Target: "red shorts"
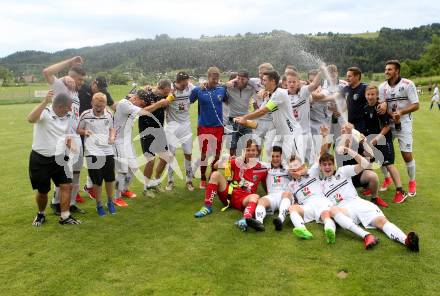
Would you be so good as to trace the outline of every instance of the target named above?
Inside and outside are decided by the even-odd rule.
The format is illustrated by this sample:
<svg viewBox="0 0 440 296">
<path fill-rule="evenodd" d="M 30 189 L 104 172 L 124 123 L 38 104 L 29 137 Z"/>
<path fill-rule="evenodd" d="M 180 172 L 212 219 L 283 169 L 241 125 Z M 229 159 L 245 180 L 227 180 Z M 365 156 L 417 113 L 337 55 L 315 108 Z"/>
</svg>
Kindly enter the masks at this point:
<svg viewBox="0 0 440 296">
<path fill-rule="evenodd" d="M 198 126 L 197 132 L 199 143 L 199 147 L 201 147 L 201 153 L 211 153 L 215 151 L 216 155 L 220 153 L 222 145 L 222 139 L 224 132 L 223 126 L 215 127 L 210 127 Z"/>
<path fill-rule="evenodd" d="M 245 207 L 243 205 L 243 200 L 248 196 L 253 194 L 243 190 L 236 189 L 232 191 L 232 194 L 230 202 L 230 206 L 241 211 L 243 211 Z M 228 184 L 224 192 L 218 192 L 219 196 L 221 200 L 226 200 L 228 194 L 228 190 L 230 185 Z"/>
</svg>

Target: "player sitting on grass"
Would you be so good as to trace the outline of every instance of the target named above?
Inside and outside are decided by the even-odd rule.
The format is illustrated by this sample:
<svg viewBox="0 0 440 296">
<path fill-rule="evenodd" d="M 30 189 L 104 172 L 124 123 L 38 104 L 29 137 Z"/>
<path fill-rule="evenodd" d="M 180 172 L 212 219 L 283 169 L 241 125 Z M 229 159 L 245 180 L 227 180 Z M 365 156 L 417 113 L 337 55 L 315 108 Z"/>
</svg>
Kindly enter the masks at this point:
<svg viewBox="0 0 440 296">
<path fill-rule="evenodd" d="M 106 213 L 102 205 L 101 196 L 101 188 L 103 180 L 105 180 L 105 184 L 107 196 L 107 204 L 108 210 L 111 214 L 115 214 L 116 212 L 113 202 L 115 174 L 115 169 L 113 145 L 115 138 L 115 131 L 113 127 L 113 116 L 110 112 L 106 110 L 107 101 L 106 96 L 102 93 L 98 92 L 92 96 L 92 109 L 84 111 L 81 115 L 77 133 L 85 137 L 85 153 L 89 175 L 92 180 L 94 188 L 97 212 L 99 216 L 104 216 Z"/>
<path fill-rule="evenodd" d="M 419 238 L 415 232 L 410 232 L 406 235 L 395 225 L 388 221 L 378 206 L 371 202 L 360 198 L 351 180 L 351 177 L 361 172 L 371 164 L 366 159 L 353 150 L 344 146 L 340 146 L 335 150 L 340 154 L 346 154 L 355 159 L 357 163 L 356 165 L 348 165 L 335 169 L 334 157 L 327 153 L 321 156 L 319 161 L 320 165 L 320 169 L 324 177 L 323 187 L 324 195 L 335 205 L 330 210 L 332 216 L 337 223 L 343 228 L 351 231 L 364 239 L 366 250 L 372 247 L 378 242 L 377 238 L 360 228 L 354 228 L 354 224 L 361 224 L 366 228 L 376 228 L 380 229 L 391 239 L 406 245 L 408 249 L 415 252 L 419 252 Z"/>
<path fill-rule="evenodd" d="M 205 193 L 204 205 L 199 211 L 195 213 L 195 218 L 202 218 L 212 213 L 212 206 L 214 197 L 218 194 L 219 198 L 223 204 L 237 209 L 243 211 L 243 218 L 235 223 L 243 231 L 247 230 L 246 218 L 250 218 L 254 215 L 259 196 L 255 193 L 261 180 L 265 180 L 267 173 L 267 169 L 258 160 L 259 153 L 257 144 L 253 140 L 248 140 L 246 145 L 244 157 L 239 157 L 230 159 L 230 166 L 232 174 L 232 180 L 229 184 L 225 177 L 217 171 L 212 172 Z M 214 165 L 214 169 L 219 169 L 219 160 Z"/>
<path fill-rule="evenodd" d="M 331 218 L 329 209 L 332 205 L 324 196 L 322 190 L 319 175 L 320 174 L 318 160 L 309 169 L 298 157 L 292 157 L 289 162 L 288 172 L 292 176 L 293 180 L 289 184 L 289 189 L 296 203 L 289 207 L 290 218 L 294 226 L 293 233 L 298 237 L 304 239 L 311 239 L 314 235 L 306 228 L 305 223 L 313 221 L 324 223 L 324 227 L 327 243 L 335 243 L 335 234 L 336 228 L 335 224 Z M 325 153 L 327 149 L 329 141 L 327 137 L 330 129 L 326 126 L 321 126 L 320 132 L 323 137 L 323 141 L 321 147 L 321 154 Z M 319 158 L 315 157 L 316 161 Z"/>
<path fill-rule="evenodd" d="M 269 209 L 269 213 L 273 213 L 277 210 L 279 210 L 279 214 L 277 218 L 273 220 L 274 223 L 277 230 L 281 230 L 282 224 L 284 220 L 291 202 L 291 195 L 288 191 L 288 186 L 290 179 L 288 172 L 282 165 L 282 148 L 278 146 L 274 146 L 272 149 L 270 168 L 266 177 L 267 195 L 260 198 L 258 201 L 255 213 L 255 218 L 250 218 L 246 219 L 247 224 L 258 231 L 264 231 L 265 229 L 263 222 L 266 215 L 266 209 Z"/>
<path fill-rule="evenodd" d="M 382 153 L 383 159 L 382 166 L 385 166 L 387 170 L 390 174 L 396 187 L 396 191 L 393 202 L 396 203 L 400 203 L 404 202 L 408 195 L 403 190 L 399 171 L 397 169 L 394 165 L 395 156 L 390 125 L 390 116 L 386 113 L 382 115 L 377 113 L 378 101 L 378 88 L 373 85 L 367 86 L 365 95 L 368 103 L 364 108 L 365 136 L 374 135 L 374 138 L 370 139 L 370 144 L 378 149 L 378 152 Z M 376 154 L 374 158 L 378 158 Z"/>
</svg>

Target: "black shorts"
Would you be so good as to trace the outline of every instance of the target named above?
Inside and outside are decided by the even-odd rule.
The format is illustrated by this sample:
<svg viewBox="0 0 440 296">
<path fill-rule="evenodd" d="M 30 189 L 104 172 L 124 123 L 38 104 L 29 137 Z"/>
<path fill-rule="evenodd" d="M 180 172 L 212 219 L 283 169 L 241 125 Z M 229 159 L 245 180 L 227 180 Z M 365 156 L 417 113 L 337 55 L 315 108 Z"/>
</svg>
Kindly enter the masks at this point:
<svg viewBox="0 0 440 296">
<path fill-rule="evenodd" d="M 140 140 L 143 153 L 145 157 L 154 157 L 157 153 L 164 152 L 168 151 L 166 136 L 163 128 L 156 128 L 154 134 L 147 134 L 141 137 Z"/>
<path fill-rule="evenodd" d="M 67 166 L 60 165 L 55 161 L 55 156 L 49 157 L 44 156 L 32 150 L 30 154 L 29 165 L 29 174 L 33 190 L 38 190 L 38 192 L 44 194 L 49 192 L 51 187 L 51 179 L 57 187 L 61 184 L 70 184 L 73 180 L 67 176 L 65 169 L 68 170 Z"/>
<path fill-rule="evenodd" d="M 91 178 L 93 184 L 98 186 L 102 186 L 103 180 L 106 182 L 115 182 L 115 163 L 113 155 L 107 155 L 105 156 L 86 156 L 89 177 Z"/>
<path fill-rule="evenodd" d="M 364 171 L 367 171 L 365 170 L 356 175 L 351 178 L 352 180 L 353 186 L 357 188 L 362 187 L 366 188 L 364 187 L 368 186 L 368 183 L 365 183 L 361 182 L 361 177 Z"/>
<path fill-rule="evenodd" d="M 395 154 L 393 145 L 392 141 L 389 141 L 387 140 L 385 145 L 380 145 L 374 146 L 382 153 L 383 157 L 383 161 L 382 165 L 384 166 L 388 166 L 389 165 L 394 164 L 395 160 Z"/>
</svg>

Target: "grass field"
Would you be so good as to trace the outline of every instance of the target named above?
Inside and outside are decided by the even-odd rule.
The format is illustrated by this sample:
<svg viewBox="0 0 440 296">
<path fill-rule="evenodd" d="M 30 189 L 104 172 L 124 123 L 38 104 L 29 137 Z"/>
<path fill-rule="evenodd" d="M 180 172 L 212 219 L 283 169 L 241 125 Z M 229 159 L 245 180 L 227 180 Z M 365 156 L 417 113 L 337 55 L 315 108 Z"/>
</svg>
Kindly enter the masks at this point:
<svg viewBox="0 0 440 296">
<path fill-rule="evenodd" d="M 197 189 L 193 194 L 183 189 L 183 182 L 179 181 L 175 192 L 160 194 L 155 200 L 141 197 L 142 186 L 137 180 L 132 187 L 139 197 L 128 201 L 130 207 L 119 210 L 115 216 L 98 217 L 92 201 L 79 205 L 89 212 L 80 217 L 84 222 L 81 226 L 60 226 L 57 222 L 58 218 L 48 211 L 48 223 L 37 229 L 30 226 L 37 210 L 28 177 L 28 160 L 32 138 L 32 125 L 25 122 L 25 116 L 35 105 L 29 104 L 0 106 L 1 145 L 0 150 L 1 175 L 0 224 L 0 281 L 0 295 L 265 295 L 440 295 L 440 235 L 438 230 L 440 206 L 438 195 L 438 162 L 440 119 L 440 112 L 429 112 L 425 97 L 420 109 L 414 116 L 415 157 L 417 161 L 417 196 L 400 205 L 393 204 L 383 212 L 405 231 L 416 230 L 421 237 L 421 249 L 419 254 L 411 253 L 401 245 L 386 238 L 383 233 L 373 231 L 380 239 L 380 244 L 372 250 L 365 252 L 361 240 L 338 228 L 336 244 L 329 246 L 325 242 L 322 226 L 310 223 L 309 229 L 314 233 L 314 240 L 300 241 L 292 235 L 290 221 L 280 234 L 272 229 L 271 216 L 266 219 L 267 231 L 263 233 L 237 231 L 233 224 L 241 216 L 238 211 L 232 210 L 222 213 L 217 202 L 213 214 L 201 220 L 193 219 L 193 214 L 202 204 L 203 192 Z M 399 155 L 397 160 L 405 185 L 408 181 Z M 345 279 L 338 278 L 337 273 L 342 270 L 349 273 Z M 389 202 L 392 198 L 392 191 L 382 195 Z M 193 107 L 193 128 L 196 111 Z M 178 152 L 179 164 L 183 156 Z M 83 170 L 82 181 L 86 175 Z"/>
</svg>

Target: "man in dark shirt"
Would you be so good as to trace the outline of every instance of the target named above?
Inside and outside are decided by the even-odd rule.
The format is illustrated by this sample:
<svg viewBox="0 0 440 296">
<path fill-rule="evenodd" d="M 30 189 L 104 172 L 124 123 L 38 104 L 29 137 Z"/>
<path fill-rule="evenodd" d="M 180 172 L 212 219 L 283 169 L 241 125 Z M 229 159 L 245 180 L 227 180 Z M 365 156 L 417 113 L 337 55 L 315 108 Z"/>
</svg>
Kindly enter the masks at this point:
<svg viewBox="0 0 440 296">
<path fill-rule="evenodd" d="M 402 203 L 407 198 L 407 194 L 403 190 L 399 171 L 397 169 L 394 165 L 395 156 L 390 123 L 391 118 L 387 113 L 380 115 L 377 110 L 379 105 L 378 100 L 379 91 L 377 87 L 373 85 L 369 85 L 366 90 L 366 98 L 368 103 L 364 108 L 365 134 L 368 138 L 372 147 L 374 147 L 379 150 L 374 152 L 376 160 L 382 161 L 382 165 L 390 174 L 396 187 L 396 191 L 393 202 L 396 203 Z M 382 153 L 383 160 L 378 158 L 378 153 Z"/>
<path fill-rule="evenodd" d="M 365 96 L 365 91 L 367 84 L 361 82 L 361 70 L 356 67 L 350 67 L 347 71 L 346 81 L 348 82 L 348 85 L 343 88 L 342 93 L 346 100 L 348 112 L 348 122 L 354 125 L 355 129 L 364 134 L 365 128 L 365 123 L 363 119 L 363 109 L 367 102 Z"/>
<path fill-rule="evenodd" d="M 92 108 L 91 104 L 91 100 L 94 94 L 98 92 L 101 92 L 105 94 L 107 98 L 107 104 L 112 110 L 116 110 L 116 104 L 113 100 L 110 93 L 108 91 L 108 85 L 105 77 L 101 76 L 97 76 L 90 84 L 83 84 L 81 88 L 79 89 L 78 94 L 80 101 L 80 115 L 84 111 Z"/>
<path fill-rule="evenodd" d="M 144 195 L 153 197 L 154 193 L 149 189 L 158 189 L 158 185 L 160 184 L 160 178 L 165 167 L 168 161 L 170 161 L 172 156 L 168 150 L 165 132 L 163 127 L 165 118 L 165 109 L 168 105 L 170 101 L 166 99 L 171 91 L 171 81 L 167 79 L 161 79 L 154 89 L 148 89 L 141 97 L 149 108 L 145 109 L 152 113 L 149 115 L 140 116 L 138 122 L 142 151 L 147 160 L 144 170 Z M 155 178 L 152 179 L 154 164 L 156 155 L 161 156 L 156 170 Z"/>
</svg>

